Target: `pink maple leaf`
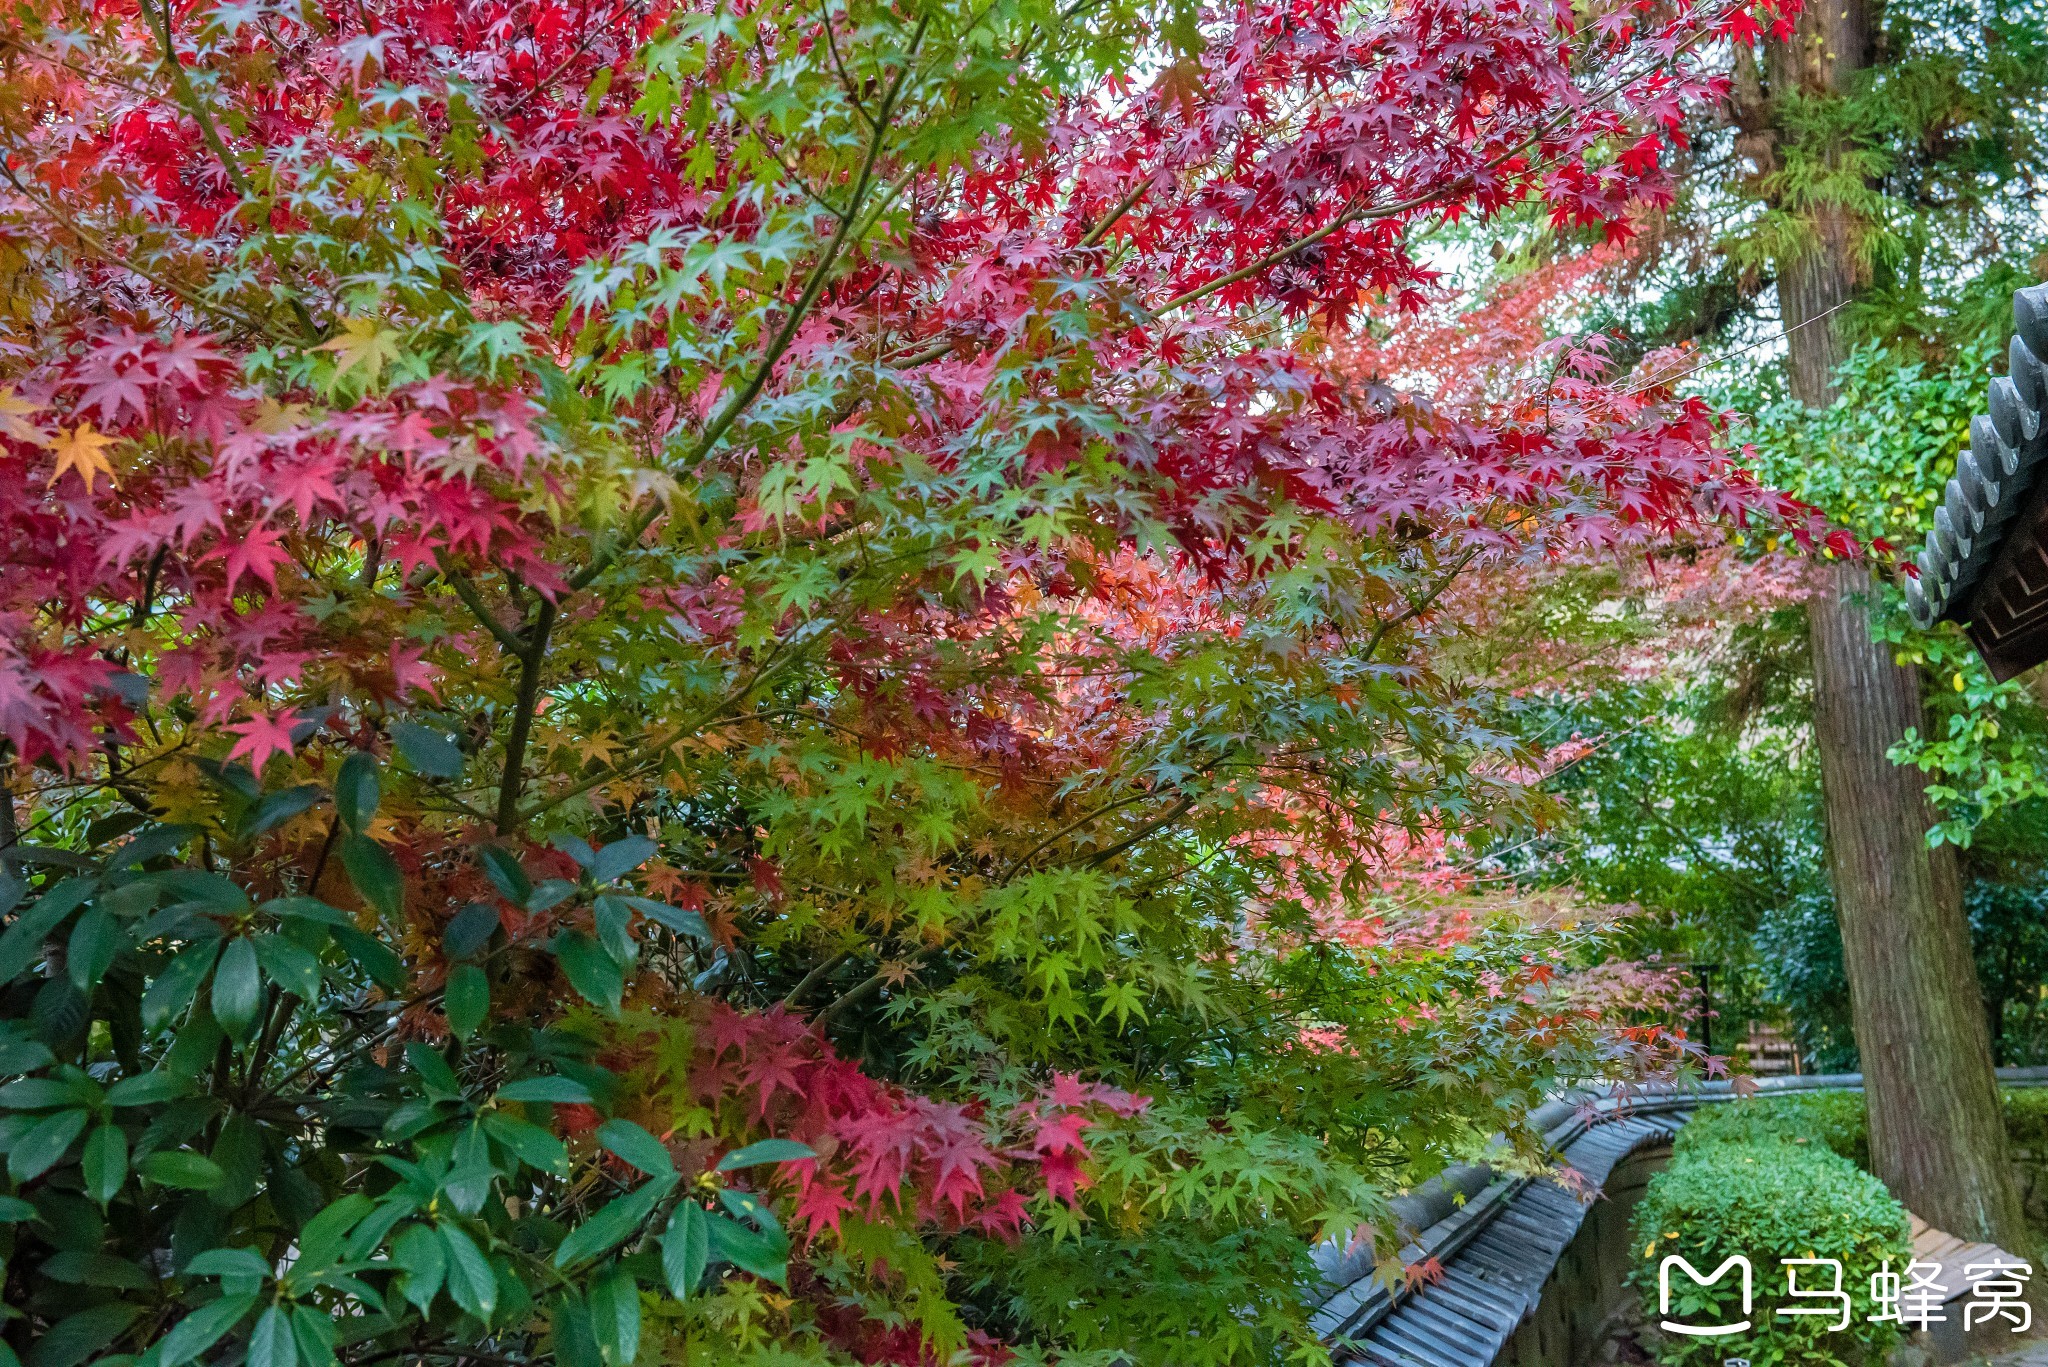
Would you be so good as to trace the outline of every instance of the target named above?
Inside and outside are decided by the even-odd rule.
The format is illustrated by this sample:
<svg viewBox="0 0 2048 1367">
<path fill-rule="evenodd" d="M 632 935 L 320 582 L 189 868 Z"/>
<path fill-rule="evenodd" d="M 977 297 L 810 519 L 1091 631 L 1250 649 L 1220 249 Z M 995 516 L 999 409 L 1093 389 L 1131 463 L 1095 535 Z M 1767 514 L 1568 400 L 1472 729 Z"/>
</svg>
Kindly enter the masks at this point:
<svg viewBox="0 0 2048 1367">
<path fill-rule="evenodd" d="M 248 756 L 251 769 L 260 774 L 268 761 L 274 754 L 292 755 L 294 747 L 291 732 L 299 719 L 295 710 L 289 709 L 274 716 L 258 715 L 247 720 L 227 726 L 227 730 L 240 737 L 228 755 L 229 760 Z"/>
</svg>

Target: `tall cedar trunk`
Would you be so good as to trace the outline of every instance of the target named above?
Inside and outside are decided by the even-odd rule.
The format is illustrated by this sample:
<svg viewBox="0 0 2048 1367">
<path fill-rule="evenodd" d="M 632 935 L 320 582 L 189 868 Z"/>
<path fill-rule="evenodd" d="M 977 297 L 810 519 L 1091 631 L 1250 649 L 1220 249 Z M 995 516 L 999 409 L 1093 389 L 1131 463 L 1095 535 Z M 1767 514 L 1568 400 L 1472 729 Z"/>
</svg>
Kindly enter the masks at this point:
<svg viewBox="0 0 2048 1367">
<path fill-rule="evenodd" d="M 1937 1228 L 2025 1253 L 2030 1241 L 2007 1153 L 1987 1026 L 1973 963 L 1955 859 L 1948 847 L 1930 851 L 1923 835 L 1933 822 L 1918 771 L 1891 764 L 1885 753 L 1910 727 L 1925 727 L 1917 673 L 1894 663 L 1889 648 L 1872 643 L 1865 605 L 1875 588 L 1867 566 L 1839 562 L 1823 567 L 1808 607 L 1816 693 L 1815 727 L 1821 763 L 1830 861 L 1870 1120 L 1870 1151 L 1877 1174 L 1908 1208 Z"/>
<path fill-rule="evenodd" d="M 1877 589 L 1867 565 L 1835 562 L 1819 567 L 1808 611 L 1816 697 L 1815 715 L 1830 863 L 1870 1118 L 1870 1151 L 1877 1174 L 1910 1210 L 1940 1229 L 2023 1252 L 2031 1245 L 2007 1153 L 1982 995 L 1977 984 L 1953 851 L 1928 848 L 1924 834 L 1934 822 L 1918 771 L 1891 764 L 1886 753 L 1912 727 L 1926 728 L 1918 674 L 1893 662 L 1889 648 L 1873 641 L 1867 609 Z M 1790 91 L 1830 95 L 1873 58 L 1873 30 L 1866 0 L 1822 0 L 1803 9 L 1792 40 L 1770 45 L 1762 70 L 1739 73 L 1736 112 L 1745 147 L 1763 173 L 1777 168 L 1778 128 L 1772 104 Z M 1813 241 L 1797 257 L 1778 263 L 1778 291 L 1788 338 L 1788 374 L 1793 395 L 1811 407 L 1825 407 L 1838 397 L 1831 375 L 1844 355 L 1835 313 L 1856 287 L 1855 227 L 1843 210 L 1808 205 Z"/>
</svg>

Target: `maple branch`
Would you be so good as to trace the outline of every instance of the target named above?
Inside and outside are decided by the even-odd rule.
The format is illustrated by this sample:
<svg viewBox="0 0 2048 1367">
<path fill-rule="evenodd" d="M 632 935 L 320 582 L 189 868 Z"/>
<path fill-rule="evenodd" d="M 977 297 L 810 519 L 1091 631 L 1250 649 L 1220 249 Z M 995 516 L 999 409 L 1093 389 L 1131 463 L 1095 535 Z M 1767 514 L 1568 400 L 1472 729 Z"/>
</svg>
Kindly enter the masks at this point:
<svg viewBox="0 0 2048 1367">
<path fill-rule="evenodd" d="M 997 881 L 1005 884 L 1028 866 L 1031 860 L 1066 836 L 1092 823 L 1096 820 L 1114 811 L 1160 795 L 1149 791 L 1141 791 L 1097 807 L 1050 834 L 1024 854 L 1013 861 Z"/>
<path fill-rule="evenodd" d="M 855 84 L 845 67 L 836 45 L 830 11 L 829 4 L 821 7 L 820 25 L 823 30 L 828 53 L 851 105 L 860 118 L 871 130 L 875 130 L 875 121 L 858 95 Z"/>
<path fill-rule="evenodd" d="M 781 1000 L 780 1005 L 786 1010 L 791 1008 L 823 980 L 852 958 L 851 951 L 842 951 L 827 958 L 812 968 Z"/>
<path fill-rule="evenodd" d="M 519 816 L 523 822 L 641 767 L 655 762 L 677 741 L 718 724 L 719 714 L 742 703 L 757 688 L 788 642 L 778 641 L 774 649 L 768 652 L 743 684 L 698 716 L 674 727 L 656 744 L 644 746 L 638 758 L 605 766 L 565 790 L 537 802 Z"/>
<path fill-rule="evenodd" d="M 1171 825 L 1192 808 L 1197 799 L 1191 794 L 1181 798 L 1165 813 L 1141 826 L 1125 839 L 1089 857 L 1083 867 L 1098 868 L 1153 834 Z"/>
<path fill-rule="evenodd" d="M 551 630 L 556 618 L 557 606 L 553 600 L 542 600 L 529 632 L 530 640 L 522 656 L 512 727 L 507 737 L 497 810 L 496 831 L 501 836 L 510 834 L 520 826 L 519 800 L 523 782 L 523 764 L 539 696 L 540 678 Z"/>
<path fill-rule="evenodd" d="M 1110 209 L 1106 216 L 1083 236 L 1076 245 L 1081 248 L 1093 247 L 1133 208 L 1149 189 L 1153 180 L 1153 175 L 1141 176 L 1136 185 Z"/>
<path fill-rule="evenodd" d="M 691 460 L 692 465 L 709 452 L 765 387 L 775 365 L 793 342 L 795 335 L 820 293 L 851 231 L 853 218 L 865 197 L 888 132 L 895 105 L 911 69 L 910 59 L 921 44 L 930 19 L 928 14 L 920 18 L 906 53 L 906 58 L 884 96 L 846 212 L 782 325 L 749 380 L 726 404 L 701 435 Z"/>
<path fill-rule="evenodd" d="M 1362 659 L 1371 661 L 1387 634 L 1394 629 L 1421 616 L 1429 610 L 1460 574 L 1480 554 L 1480 548 L 1475 546 L 1467 550 L 1440 579 L 1422 600 L 1411 603 L 1407 610 L 1395 617 L 1379 624 L 1364 648 Z"/>
<path fill-rule="evenodd" d="M 1562 111 L 1523 136 L 1518 142 L 1443 186 L 1382 207 L 1352 205 L 1318 228 L 1277 248 L 1253 262 L 1186 291 L 1147 311 L 1155 319 L 1275 267 L 1338 231 L 1356 223 L 1399 216 L 1472 189 L 1481 174 L 1496 169 L 1528 150 L 1582 109 Z M 1673 62 L 1712 33 L 1714 25 L 1702 23 L 1681 43 L 1644 70 L 1618 78 L 1604 90 L 1594 92 L 1585 104 L 1599 104 Z M 893 369 L 910 369 L 941 358 L 953 348 L 953 338 L 944 337 L 922 350 L 889 362 Z M 1078 245 L 1093 246 L 1128 209 L 1143 186 Z M 1722 19 L 1741 6 L 1740 0 L 1723 11 Z"/>
<path fill-rule="evenodd" d="M 905 54 L 905 60 L 890 85 L 879 110 L 880 119 L 869 141 L 847 208 L 798 297 L 748 381 L 723 406 L 701 434 L 682 464 L 691 467 L 705 458 L 764 389 L 776 365 L 794 341 L 800 325 L 815 304 L 847 240 L 853 235 L 853 220 L 866 196 L 889 129 L 889 122 L 931 18 L 928 13 L 919 20 Z M 569 588 L 576 592 L 588 586 L 628 546 L 636 543 L 658 516 L 662 506 L 658 501 L 634 520 L 630 533 L 595 553 L 590 564 L 569 579 Z M 907 185 L 910 172 L 893 184 Z M 872 215 L 861 231 L 865 233 L 872 227 Z"/>
<path fill-rule="evenodd" d="M 443 570 L 443 576 L 475 617 L 506 650 L 516 656 L 523 656 L 528 644 L 499 620 L 483 601 L 474 585 L 467 576 L 457 571 Z"/>
<path fill-rule="evenodd" d="M 0 35 L 0 47 L 11 48 L 29 59 L 43 62 L 60 69 L 71 71 L 87 80 L 107 83 L 147 99 L 156 99 L 156 93 L 145 86 L 43 52 L 10 35 Z"/>
<path fill-rule="evenodd" d="M 16 175 L 8 158 L 0 154 L 0 173 L 19 193 L 79 239 L 93 254 L 135 275 L 196 310 L 230 320 L 249 330 L 276 340 L 298 344 L 304 339 L 283 335 L 268 324 L 228 307 L 210 302 L 188 289 L 124 257 L 95 232 L 87 228 L 60 208 L 51 200 L 28 187 Z"/>
<path fill-rule="evenodd" d="M 811 1021 L 811 1027 L 822 1035 L 829 1026 L 841 1013 L 881 988 L 892 976 L 889 970 L 883 969 L 876 972 L 823 1008 Z M 932 951 L 928 949 L 913 955 L 909 963 L 913 965 Z"/>
<path fill-rule="evenodd" d="M 938 952 L 942 945 L 932 945 L 920 950 L 898 965 L 885 965 L 822 1009 L 811 1021 L 812 1028 L 822 1033 L 845 1011 L 874 993 L 893 978 L 907 979 L 916 965 Z M 1125 839 L 1090 857 L 1086 867 L 1099 867 L 1147 837 L 1175 822 L 1194 805 L 1196 798 L 1190 795 L 1180 799 L 1166 812 L 1146 823 Z M 963 933 L 973 929 L 979 918 L 961 928 Z M 798 989 L 806 989 L 812 984 L 808 975 Z M 799 992 L 793 991 L 784 1003 L 795 999 Z"/>
<path fill-rule="evenodd" d="M 239 196 L 244 199 L 255 198 L 253 188 L 229 150 L 204 103 L 200 100 L 181 61 L 177 58 L 168 4 L 152 5 L 151 0 L 139 0 L 142 11 L 157 26 L 152 31 L 153 39 L 160 37 L 163 59 L 177 94 L 178 101 L 199 125 L 202 136 L 219 161 Z"/>
</svg>

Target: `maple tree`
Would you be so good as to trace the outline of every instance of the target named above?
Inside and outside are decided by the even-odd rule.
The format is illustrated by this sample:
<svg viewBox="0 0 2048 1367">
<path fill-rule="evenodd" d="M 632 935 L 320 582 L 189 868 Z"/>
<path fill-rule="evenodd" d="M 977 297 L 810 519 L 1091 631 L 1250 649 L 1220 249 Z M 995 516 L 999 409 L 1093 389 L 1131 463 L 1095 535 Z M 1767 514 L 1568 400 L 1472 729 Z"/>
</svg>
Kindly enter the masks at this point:
<svg viewBox="0 0 2048 1367">
<path fill-rule="evenodd" d="M 1526 1160 L 1547 1078 L 1637 1074 L 1672 1057 L 1657 1030 L 1617 1029 L 1560 973 L 1577 933 L 1496 916 L 1406 912 L 1383 896 L 1390 859 L 1528 806 L 1530 761 L 1433 662 L 1457 627 L 1436 609 L 1460 574 L 1649 543 L 1708 518 L 1815 520 L 1741 470 L 1716 412 L 1577 337 L 1482 403 L 1438 404 L 1340 360 L 1347 330 L 1403 327 L 1439 286 L 1417 245 L 1441 221 L 1520 208 L 1620 237 L 1633 211 L 1664 200 L 1687 105 L 1718 94 L 1694 53 L 1787 20 L 1767 4 L 1653 9 L 1433 0 L 1377 12 L 1268 0 L 1239 7 L 630 4 L 533 0 L 36 4 L 0 33 L 0 264 L 9 290 L 0 373 L 0 731 L 8 746 L 0 1070 L 7 1357 L 64 1367 L 110 1353 L 165 1367 L 242 1354 L 256 1367 L 474 1357 L 616 1366 L 646 1356 L 918 1362 L 1023 1355 L 1251 1363 L 1307 1354 L 1307 1242 L 1381 1221 L 1385 1192 L 1503 1135 Z"/>
</svg>

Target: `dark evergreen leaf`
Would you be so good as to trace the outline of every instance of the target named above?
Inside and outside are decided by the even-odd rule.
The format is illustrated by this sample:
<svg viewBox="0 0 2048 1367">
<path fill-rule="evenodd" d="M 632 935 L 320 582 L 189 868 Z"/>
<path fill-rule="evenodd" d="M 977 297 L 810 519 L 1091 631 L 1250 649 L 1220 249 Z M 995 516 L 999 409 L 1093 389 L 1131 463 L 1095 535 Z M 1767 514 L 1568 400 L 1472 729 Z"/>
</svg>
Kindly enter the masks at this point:
<svg viewBox="0 0 2048 1367">
<path fill-rule="evenodd" d="M 674 1162 L 665 1145 L 642 1127 L 628 1120 L 612 1119 L 599 1126 L 596 1136 L 603 1147 L 629 1164 L 651 1177 L 660 1176 L 674 1172 Z"/>
<path fill-rule="evenodd" d="M 358 750 L 348 755 L 341 764 L 335 782 L 334 793 L 335 813 L 349 833 L 359 837 L 365 834 L 375 817 L 380 803 L 381 787 L 376 759 L 367 752 Z"/>
<path fill-rule="evenodd" d="M 432 777 L 447 780 L 458 780 L 463 774 L 464 757 L 457 745 L 439 730 L 408 721 L 400 720 L 391 723 L 389 729 L 400 757 L 416 772 Z"/>
<path fill-rule="evenodd" d="M 183 1012 L 191 1002 L 198 987 L 212 967 L 222 948 L 222 941 L 215 939 L 192 944 L 178 953 L 150 984 L 142 997 L 141 1012 L 144 1025 L 150 1029 L 160 1029 Z"/>
<path fill-rule="evenodd" d="M 674 1175 L 652 1179 L 634 1191 L 607 1204 L 570 1232 L 557 1249 L 553 1260 L 556 1267 L 565 1268 L 586 1262 L 607 1252 L 636 1231 L 652 1212 L 662 1197 L 677 1184 Z"/>
<path fill-rule="evenodd" d="M 589 1300 L 592 1326 L 600 1354 L 609 1367 L 627 1367 L 637 1359 L 641 1330 L 641 1311 L 637 1283 L 625 1266 L 614 1266 L 597 1277 L 590 1289 Z"/>
<path fill-rule="evenodd" d="M 764 1163 L 775 1163 L 817 1158 L 817 1153 L 806 1145 L 789 1139 L 771 1138 L 750 1144 L 726 1154 L 717 1165 L 717 1171 L 724 1172 Z"/>
<path fill-rule="evenodd" d="M 500 916 L 496 909 L 483 903 L 470 903 L 451 920 L 444 935 L 444 951 L 452 959 L 464 959 L 472 957 L 484 948 L 501 926 Z"/>
<path fill-rule="evenodd" d="M 225 1296 L 189 1314 L 172 1327 L 160 1344 L 158 1367 L 181 1367 L 210 1348 L 223 1337 L 255 1306 L 257 1297 L 253 1294 Z"/>
<path fill-rule="evenodd" d="M 237 937 L 226 944 L 215 969 L 211 995 L 211 1013 L 230 1038 L 238 1040 L 249 1033 L 263 1004 L 262 979 L 255 947 L 247 937 Z"/>
<path fill-rule="evenodd" d="M 69 878 L 58 884 L 20 913 L 0 936 L 0 984 L 12 980 L 43 957 L 45 937 L 67 916 L 85 902 L 94 890 L 93 881 L 81 878 Z"/>
<path fill-rule="evenodd" d="M 524 908 L 533 890 L 532 883 L 517 857 L 501 846 L 485 845 L 478 848 L 478 857 L 489 879 L 502 896 L 516 905 Z"/>
<path fill-rule="evenodd" d="M 118 1194 L 126 1180 L 128 1172 L 128 1146 L 125 1134 L 118 1125 L 107 1123 L 96 1127 L 84 1146 L 81 1163 L 85 1193 L 104 1207 Z"/>
<path fill-rule="evenodd" d="M 88 1123 L 88 1113 L 82 1110 L 60 1111 L 40 1121 L 12 1145 L 7 1156 L 7 1173 L 18 1183 L 26 1183 L 40 1176 L 60 1161 Z"/>
<path fill-rule="evenodd" d="M 662 1240 L 664 1277 L 671 1292 L 677 1299 L 685 1299 L 699 1287 L 709 1260 L 709 1215 L 693 1201 L 686 1199 L 676 1207 Z"/>
<path fill-rule="evenodd" d="M 588 1001 L 612 1013 L 619 1011 L 623 995 L 624 977 L 620 966 L 597 944 L 581 933 L 572 931 L 559 933 L 553 941 L 553 951 L 572 987 Z"/>
<path fill-rule="evenodd" d="M 490 1322 L 497 1303 L 497 1288 L 495 1274 L 484 1256 L 467 1234 L 452 1224 L 443 1224 L 439 1228 L 449 1254 L 446 1278 L 448 1292 L 457 1305 L 486 1324 Z"/>
<path fill-rule="evenodd" d="M 66 969 L 73 983 L 81 992 L 91 993 L 126 943 L 127 937 L 122 925 L 102 905 L 94 905 L 86 910 L 74 924 L 66 950 Z"/>
<path fill-rule="evenodd" d="M 74 1367 L 107 1348 L 143 1313 L 143 1306 L 116 1301 L 93 1306 L 66 1316 L 33 1342 L 23 1362 L 23 1367 Z"/>
<path fill-rule="evenodd" d="M 451 970 L 443 993 L 443 1007 L 451 1030 L 457 1039 L 466 1040 L 475 1034 L 488 1015 L 490 1002 L 489 980 L 481 969 L 471 964 L 462 964 Z"/>
<path fill-rule="evenodd" d="M 338 842 L 339 855 L 353 885 L 366 902 L 388 922 L 397 923 L 403 915 L 404 881 L 402 873 L 388 852 L 377 842 L 362 834 L 348 834 Z"/>
<path fill-rule="evenodd" d="M 485 1112 L 481 1121 L 491 1138 L 500 1143 L 522 1162 L 539 1171 L 558 1177 L 567 1177 L 569 1170 L 567 1148 L 559 1138 L 542 1128 L 497 1111 Z"/>
<path fill-rule="evenodd" d="M 637 869 L 658 852 L 655 842 L 642 835 L 634 835 L 608 845 L 597 851 L 589 867 L 591 879 L 598 884 L 610 883 Z"/>
<path fill-rule="evenodd" d="M 139 1162 L 139 1169 L 146 1178 L 163 1186 L 208 1192 L 223 1183 L 226 1175 L 215 1162 L 206 1156 L 186 1150 L 168 1150 L 150 1153 Z"/>
</svg>

